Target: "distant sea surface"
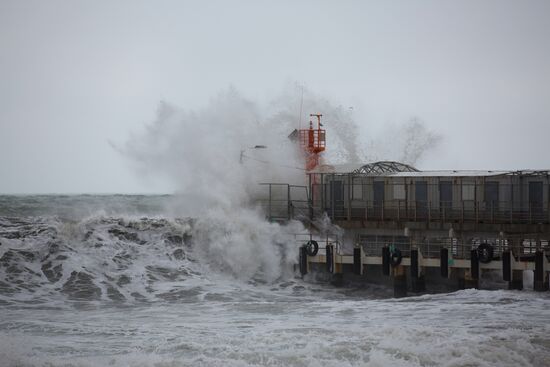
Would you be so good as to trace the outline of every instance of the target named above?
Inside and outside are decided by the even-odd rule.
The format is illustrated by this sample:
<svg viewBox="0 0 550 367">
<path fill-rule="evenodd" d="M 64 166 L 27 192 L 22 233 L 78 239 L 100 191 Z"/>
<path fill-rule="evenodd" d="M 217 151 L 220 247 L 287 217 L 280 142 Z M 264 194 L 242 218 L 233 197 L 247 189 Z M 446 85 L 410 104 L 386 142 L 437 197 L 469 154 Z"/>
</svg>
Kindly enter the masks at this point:
<svg viewBox="0 0 550 367">
<path fill-rule="evenodd" d="M 235 272 L 241 265 L 246 269 L 264 253 L 254 252 L 258 244 L 247 244 L 250 252 L 233 253 L 246 247 L 224 248 L 235 242 L 222 242 L 237 232 L 244 243 L 258 238 L 254 228 L 236 225 L 227 217 L 229 225 L 219 225 L 206 229 L 196 228 L 197 218 L 180 217 L 173 204 L 178 199 L 170 196 L 85 195 L 48 195 L 44 196 L 0 196 L 0 366 L 12 367 L 19 366 L 140 366 L 149 367 L 212 366 L 550 366 L 550 292 L 465 290 L 453 293 L 393 299 L 389 290 L 378 286 L 365 286 L 360 289 L 338 288 L 303 280 L 288 270 L 288 249 L 282 244 L 275 225 L 265 225 L 274 237 L 273 256 L 282 269 L 274 279 L 266 280 L 263 267 L 246 277 Z M 223 226 L 221 236 L 211 236 L 211 232 Z M 228 255 L 228 262 L 218 256 L 221 251 Z"/>
</svg>

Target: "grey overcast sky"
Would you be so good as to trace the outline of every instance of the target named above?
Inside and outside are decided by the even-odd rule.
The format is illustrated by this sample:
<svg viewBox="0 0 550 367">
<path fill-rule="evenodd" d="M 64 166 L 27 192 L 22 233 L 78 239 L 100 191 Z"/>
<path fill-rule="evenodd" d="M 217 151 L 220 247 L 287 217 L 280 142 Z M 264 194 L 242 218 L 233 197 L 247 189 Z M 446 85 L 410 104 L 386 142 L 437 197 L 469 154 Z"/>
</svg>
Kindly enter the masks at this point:
<svg viewBox="0 0 550 367">
<path fill-rule="evenodd" d="M 445 137 L 443 144 L 424 161 L 421 168 L 480 168 L 495 169 L 550 168 L 550 1 L 472 1 L 236 1 L 54 1 L 0 0 L 0 193 L 148 192 L 162 190 L 143 183 L 107 141 L 121 143 L 153 119 L 160 99 L 185 108 L 196 108 L 206 104 L 211 96 L 232 84 L 249 99 L 267 100 L 278 93 L 286 82 L 297 82 L 343 106 L 353 106 L 357 124 L 374 128 L 416 116 Z"/>
</svg>

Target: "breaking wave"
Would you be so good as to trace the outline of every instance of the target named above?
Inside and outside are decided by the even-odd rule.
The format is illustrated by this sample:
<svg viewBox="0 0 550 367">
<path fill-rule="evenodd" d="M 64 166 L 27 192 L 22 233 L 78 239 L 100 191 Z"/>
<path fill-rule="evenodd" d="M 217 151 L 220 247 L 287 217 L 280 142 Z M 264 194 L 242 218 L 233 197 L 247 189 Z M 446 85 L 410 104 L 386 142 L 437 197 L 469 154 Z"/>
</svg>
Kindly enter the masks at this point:
<svg viewBox="0 0 550 367">
<path fill-rule="evenodd" d="M 548 294 L 530 292 L 466 290 L 454 293 L 392 299 L 390 290 L 373 286 L 356 289 L 338 289 L 326 284 L 307 283 L 296 277 L 293 267 L 296 257 L 293 232 L 304 230 L 298 222 L 283 226 L 261 220 L 261 215 L 253 209 L 210 209 L 198 218 L 176 218 L 154 214 L 161 198 L 142 197 L 135 208 L 136 197 L 100 197 L 0 198 L 5 203 L 0 210 L 0 365 L 10 367 L 70 367 L 129 366 L 152 367 L 209 366 L 496 366 L 550 366 L 549 310 L 550 300 Z M 94 202 L 103 202 L 103 213 L 87 215 L 83 201 L 91 211 Z M 79 202 L 80 212 L 66 211 L 60 202 Z M 41 215 L 12 215 L 32 211 Z M 125 200 L 128 214 L 121 214 Z"/>
<path fill-rule="evenodd" d="M 214 273 L 223 274 L 236 280 L 273 282 L 294 276 L 292 266 L 296 255 L 291 232 L 293 226 L 283 227 L 274 223 L 257 223 L 257 212 L 243 210 L 235 217 L 217 209 L 208 218 L 194 219 L 174 219 L 143 217 L 113 217 L 97 216 L 76 221 L 62 220 L 56 217 L 0 217 L 0 301 L 8 303 L 13 301 L 46 302 L 61 296 L 65 299 L 122 302 L 165 300 L 191 300 L 200 293 L 197 288 Z M 294 230 L 301 227 L 294 224 Z"/>
</svg>

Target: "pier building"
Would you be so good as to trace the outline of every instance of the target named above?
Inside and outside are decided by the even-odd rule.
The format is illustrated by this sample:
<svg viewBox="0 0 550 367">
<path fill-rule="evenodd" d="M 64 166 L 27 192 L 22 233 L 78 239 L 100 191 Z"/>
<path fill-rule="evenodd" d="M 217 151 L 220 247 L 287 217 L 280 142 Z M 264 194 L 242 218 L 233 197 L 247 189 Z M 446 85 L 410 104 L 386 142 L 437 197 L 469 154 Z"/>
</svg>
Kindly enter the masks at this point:
<svg viewBox="0 0 550 367">
<path fill-rule="evenodd" d="M 405 295 L 407 291 L 420 292 L 426 288 L 426 278 L 440 277 L 459 287 L 478 287 L 485 273 L 498 273 L 511 289 L 523 289 L 523 271 L 533 271 L 533 289 L 548 290 L 548 281 L 550 246 L 550 170 L 421 170 L 401 162 L 385 161 L 362 164 L 331 165 L 323 163 L 318 154 L 325 150 L 325 132 L 321 130 L 320 115 L 313 115 L 318 117 L 318 127 L 296 133 L 306 154 L 306 185 L 300 186 L 277 183 L 264 183 L 265 193 L 262 202 L 268 219 L 274 221 L 301 220 L 315 233 L 298 240 L 301 246 L 300 268 L 303 274 L 316 270 L 330 273 L 335 282 L 346 281 L 346 273 L 367 280 L 385 276 L 393 282 L 396 295 Z M 328 234 L 317 224 L 328 218 L 342 230 L 337 234 Z M 323 146 L 316 152 L 310 145 Z"/>
</svg>

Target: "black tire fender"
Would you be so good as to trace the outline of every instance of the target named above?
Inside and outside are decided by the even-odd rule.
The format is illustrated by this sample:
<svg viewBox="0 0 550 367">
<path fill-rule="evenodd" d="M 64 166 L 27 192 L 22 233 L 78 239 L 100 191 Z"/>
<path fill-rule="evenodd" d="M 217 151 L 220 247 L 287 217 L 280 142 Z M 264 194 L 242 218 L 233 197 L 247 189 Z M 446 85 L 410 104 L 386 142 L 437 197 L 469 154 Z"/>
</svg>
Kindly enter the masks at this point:
<svg viewBox="0 0 550 367">
<path fill-rule="evenodd" d="M 491 262 L 493 259 L 494 252 L 493 248 L 490 244 L 486 243 L 483 243 L 478 246 L 477 250 L 479 262 L 486 264 Z"/>
<path fill-rule="evenodd" d="M 402 259 L 402 254 L 400 250 L 396 248 L 394 248 L 393 251 L 390 252 L 390 264 L 394 267 L 398 266 L 401 263 Z"/>
<path fill-rule="evenodd" d="M 317 255 L 319 248 L 319 247 L 318 243 L 314 240 L 310 240 L 305 244 L 306 248 L 307 255 L 309 256 L 313 256 Z"/>
</svg>

